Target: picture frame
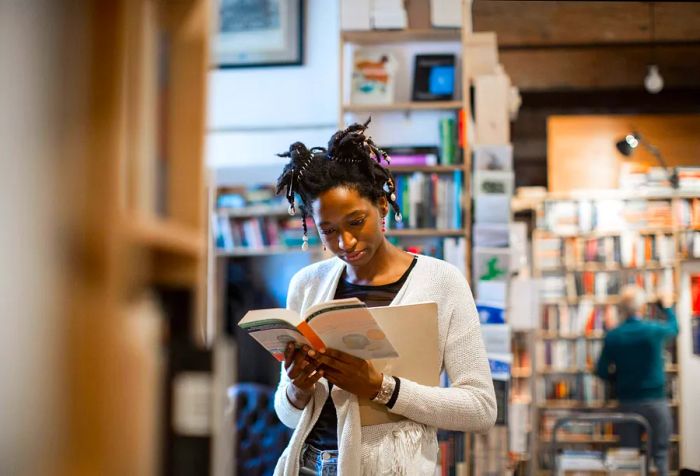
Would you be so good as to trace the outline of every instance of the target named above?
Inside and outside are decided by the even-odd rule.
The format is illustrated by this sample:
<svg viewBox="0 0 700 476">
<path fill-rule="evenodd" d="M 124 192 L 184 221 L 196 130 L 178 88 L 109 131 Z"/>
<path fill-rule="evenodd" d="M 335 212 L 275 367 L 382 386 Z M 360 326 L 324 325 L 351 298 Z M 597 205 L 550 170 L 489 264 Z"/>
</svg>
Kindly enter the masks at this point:
<svg viewBox="0 0 700 476">
<path fill-rule="evenodd" d="M 217 0 L 218 16 L 218 26 L 212 42 L 212 57 L 213 67 L 222 69 L 231 68 L 238 68 L 303 65 L 304 0 Z"/>
</svg>

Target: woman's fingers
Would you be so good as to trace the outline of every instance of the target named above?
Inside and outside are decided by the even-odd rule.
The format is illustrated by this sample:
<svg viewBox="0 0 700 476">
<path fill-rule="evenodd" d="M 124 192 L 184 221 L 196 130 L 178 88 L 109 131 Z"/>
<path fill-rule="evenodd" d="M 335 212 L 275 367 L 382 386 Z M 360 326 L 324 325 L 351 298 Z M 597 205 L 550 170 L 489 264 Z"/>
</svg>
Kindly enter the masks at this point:
<svg viewBox="0 0 700 476">
<path fill-rule="evenodd" d="M 305 373 L 310 373 L 314 371 L 316 367 L 316 365 L 308 360 L 302 358 L 294 361 L 290 367 L 287 372 L 289 378 L 293 380 Z"/>
<path fill-rule="evenodd" d="M 284 364 L 285 370 L 289 368 L 294 358 L 295 352 L 295 346 L 293 342 L 289 342 L 286 347 L 285 349 L 284 356 Z"/>
<path fill-rule="evenodd" d="M 330 357 L 338 361 L 345 363 L 349 365 L 353 365 L 363 361 L 363 360 L 338 350 L 328 348 L 323 353 L 322 351 L 321 355 L 325 355 Z"/>
<path fill-rule="evenodd" d="M 302 374 L 299 378 L 294 381 L 294 384 L 300 388 L 306 389 L 313 386 L 320 378 L 324 376 L 324 370 L 313 370 L 310 372 Z"/>
</svg>

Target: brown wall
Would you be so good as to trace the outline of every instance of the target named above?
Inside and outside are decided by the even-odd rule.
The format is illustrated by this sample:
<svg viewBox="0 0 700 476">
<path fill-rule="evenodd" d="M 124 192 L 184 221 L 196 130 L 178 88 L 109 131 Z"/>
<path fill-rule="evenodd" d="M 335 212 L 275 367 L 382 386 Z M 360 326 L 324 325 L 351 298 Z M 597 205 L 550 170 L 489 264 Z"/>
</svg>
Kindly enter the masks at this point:
<svg viewBox="0 0 700 476">
<path fill-rule="evenodd" d="M 657 146 L 669 165 L 691 165 L 700 166 L 700 114 L 691 115 L 594 115 L 572 116 L 549 116 L 547 123 L 547 151 L 548 185 L 550 191 L 558 192 L 576 189 L 594 189 L 617 188 L 620 169 L 624 159 L 615 147 L 615 142 L 631 131 L 635 130 L 642 134 L 649 142 Z M 652 156 L 640 147 L 627 161 L 641 166 L 658 164 Z"/>
</svg>

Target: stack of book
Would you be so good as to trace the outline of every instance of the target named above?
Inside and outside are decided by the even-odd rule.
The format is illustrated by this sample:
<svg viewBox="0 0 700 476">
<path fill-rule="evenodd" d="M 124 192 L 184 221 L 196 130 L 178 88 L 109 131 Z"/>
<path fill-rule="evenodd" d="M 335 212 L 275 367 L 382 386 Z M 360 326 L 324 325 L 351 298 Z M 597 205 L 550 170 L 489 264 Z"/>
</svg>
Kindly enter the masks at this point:
<svg viewBox="0 0 700 476">
<path fill-rule="evenodd" d="M 604 455 L 602 451 L 588 450 L 566 450 L 559 456 L 559 463 L 558 467 L 564 472 L 571 471 L 598 471 L 607 473 L 607 469 L 604 463 Z"/>
<path fill-rule="evenodd" d="M 403 0 L 371 0 L 371 13 L 372 25 L 374 29 L 404 29 L 408 27 L 408 17 Z"/>
<path fill-rule="evenodd" d="M 388 215 L 387 225 L 388 229 L 401 228 L 435 228 L 439 230 L 456 229 L 461 229 L 463 213 L 462 200 L 462 188 L 463 180 L 461 169 L 447 174 L 415 172 L 411 174 L 395 173 L 397 201 L 401 208 L 403 218 L 402 222 L 397 222 L 392 214 Z"/>
</svg>

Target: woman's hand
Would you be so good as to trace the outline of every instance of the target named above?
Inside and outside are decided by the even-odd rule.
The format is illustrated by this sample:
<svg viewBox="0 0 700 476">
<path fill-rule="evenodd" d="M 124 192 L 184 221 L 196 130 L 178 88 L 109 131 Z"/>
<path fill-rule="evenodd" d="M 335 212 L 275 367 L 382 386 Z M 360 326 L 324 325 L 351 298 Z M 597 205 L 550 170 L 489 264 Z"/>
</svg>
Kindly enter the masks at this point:
<svg viewBox="0 0 700 476">
<path fill-rule="evenodd" d="M 291 383 L 287 388 L 287 397 L 294 406 L 299 409 L 303 409 L 311 398 L 314 391 L 314 385 L 324 374 L 323 370 L 318 369 L 318 364 L 308 356 L 311 349 L 305 345 L 300 349 L 296 349 L 295 344 L 290 341 L 285 350 L 284 368 Z"/>
<path fill-rule="evenodd" d="M 316 363 L 328 381 L 341 388 L 362 398 L 370 399 L 376 396 L 381 387 L 383 377 L 381 373 L 376 370 L 371 362 L 360 359 L 340 351 L 332 349 L 316 352 L 311 350 L 308 354 Z"/>
</svg>

